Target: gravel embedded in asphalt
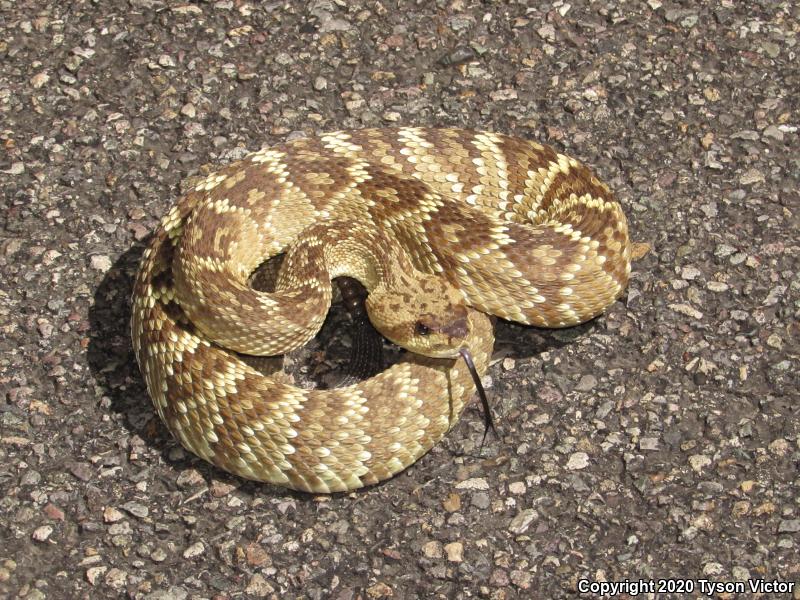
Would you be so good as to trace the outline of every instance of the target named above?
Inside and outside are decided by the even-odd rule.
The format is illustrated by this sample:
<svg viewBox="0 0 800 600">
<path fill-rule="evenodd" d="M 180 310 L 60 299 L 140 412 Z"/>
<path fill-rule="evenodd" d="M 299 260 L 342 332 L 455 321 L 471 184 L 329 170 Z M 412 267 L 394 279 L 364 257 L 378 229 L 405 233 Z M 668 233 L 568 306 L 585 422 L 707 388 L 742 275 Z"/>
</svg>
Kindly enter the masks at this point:
<svg viewBox="0 0 800 600">
<path fill-rule="evenodd" d="M 71 2 L 0 0 L 0 180 L 3 189 L 0 228 L 0 595 L 23 598 L 474 598 L 567 598 L 595 583 L 669 579 L 694 582 L 800 581 L 800 424 L 798 390 L 800 363 L 800 198 L 798 27 L 800 7 L 788 1 L 678 3 L 662 0 L 447 1 L 173 2 L 154 0 Z M 350 494 L 318 498 L 236 479 L 189 455 L 172 440 L 153 411 L 133 357 L 128 329 L 130 285 L 147 236 L 180 192 L 182 182 L 266 144 L 327 130 L 400 125 L 453 126 L 487 129 L 542 141 L 591 165 L 625 204 L 633 238 L 651 248 L 636 264 L 627 295 L 593 323 L 555 332 L 499 323 L 496 360 L 486 381 L 500 433 L 478 453 L 484 420 L 477 402 L 442 443 L 410 469 L 384 484 Z M 342 314 L 334 314 L 321 343 L 291 359 L 301 374 L 322 374 L 348 352 Z"/>
</svg>

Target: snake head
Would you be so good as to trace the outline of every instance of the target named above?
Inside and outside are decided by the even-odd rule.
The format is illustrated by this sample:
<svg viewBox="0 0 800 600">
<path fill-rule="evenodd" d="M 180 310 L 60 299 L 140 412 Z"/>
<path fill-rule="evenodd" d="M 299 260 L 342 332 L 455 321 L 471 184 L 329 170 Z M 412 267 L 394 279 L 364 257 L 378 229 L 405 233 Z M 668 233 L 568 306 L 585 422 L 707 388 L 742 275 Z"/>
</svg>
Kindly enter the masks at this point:
<svg viewBox="0 0 800 600">
<path fill-rule="evenodd" d="M 462 293 L 441 277 L 416 273 L 413 278 L 403 278 L 403 284 L 373 290 L 367 298 L 366 307 L 371 323 L 389 340 L 413 352 L 435 358 L 454 358 L 465 345 L 471 327 L 465 302 Z"/>
</svg>

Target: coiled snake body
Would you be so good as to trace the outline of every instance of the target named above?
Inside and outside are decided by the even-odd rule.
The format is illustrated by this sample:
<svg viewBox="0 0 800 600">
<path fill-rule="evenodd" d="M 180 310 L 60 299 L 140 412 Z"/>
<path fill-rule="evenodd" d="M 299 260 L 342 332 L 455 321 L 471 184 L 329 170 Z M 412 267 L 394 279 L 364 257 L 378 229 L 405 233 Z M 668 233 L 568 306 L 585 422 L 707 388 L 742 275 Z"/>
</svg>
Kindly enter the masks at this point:
<svg viewBox="0 0 800 600">
<path fill-rule="evenodd" d="M 610 192 L 585 166 L 543 145 L 497 134 L 451 129 L 401 128 L 339 132 L 291 141 L 253 154 L 210 175 L 191 190 L 165 216 L 144 253 L 133 294 L 132 335 L 135 353 L 155 408 L 171 432 L 193 453 L 236 475 L 312 492 L 352 490 L 390 477 L 422 457 L 452 426 L 476 388 L 457 350 L 467 347 L 481 375 L 487 368 L 494 338 L 487 313 L 525 324 L 547 327 L 571 326 L 598 315 L 623 292 L 631 269 L 626 218 Z M 415 352 L 379 375 L 352 386 L 330 390 L 304 390 L 258 371 L 243 355 L 275 355 L 302 345 L 318 331 L 331 302 L 330 279 L 342 275 L 356 277 L 370 290 L 366 309 L 382 334 Z M 255 292 L 248 284 L 248 278 L 263 260 L 287 252 L 274 293 Z"/>
</svg>

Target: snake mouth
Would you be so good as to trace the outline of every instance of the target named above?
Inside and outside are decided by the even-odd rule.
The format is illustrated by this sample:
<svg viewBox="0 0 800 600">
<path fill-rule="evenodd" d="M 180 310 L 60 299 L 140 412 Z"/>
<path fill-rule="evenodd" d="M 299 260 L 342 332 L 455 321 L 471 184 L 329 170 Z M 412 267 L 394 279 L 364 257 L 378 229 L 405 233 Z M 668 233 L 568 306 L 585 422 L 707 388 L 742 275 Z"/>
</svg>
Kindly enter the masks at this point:
<svg viewBox="0 0 800 600">
<path fill-rule="evenodd" d="M 480 399 L 482 405 L 484 417 L 484 431 L 481 448 L 490 429 L 495 435 L 497 435 L 491 410 L 485 391 L 470 352 L 467 348 L 461 348 L 458 352 L 464 361 L 471 375 Z"/>
</svg>

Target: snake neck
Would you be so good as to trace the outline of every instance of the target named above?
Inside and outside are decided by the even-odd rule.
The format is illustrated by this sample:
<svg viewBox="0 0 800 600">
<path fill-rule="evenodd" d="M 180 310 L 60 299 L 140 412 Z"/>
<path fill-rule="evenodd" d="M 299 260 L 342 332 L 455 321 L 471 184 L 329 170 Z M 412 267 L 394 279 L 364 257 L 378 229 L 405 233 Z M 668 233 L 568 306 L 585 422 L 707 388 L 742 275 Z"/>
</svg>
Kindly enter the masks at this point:
<svg viewBox="0 0 800 600">
<path fill-rule="evenodd" d="M 470 324 L 463 295 L 443 277 L 417 271 L 399 245 L 389 240 L 380 228 L 349 221 L 333 222 L 308 228 L 287 253 L 278 281 L 277 291 L 302 290 L 302 297 L 309 297 L 308 288 L 328 289 L 333 278 L 345 276 L 357 279 L 367 289 L 366 309 L 371 322 L 383 336 L 407 350 L 433 358 L 455 358 L 468 343 Z"/>
</svg>

